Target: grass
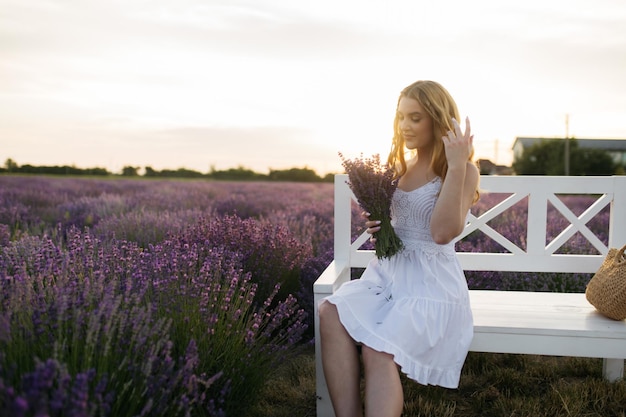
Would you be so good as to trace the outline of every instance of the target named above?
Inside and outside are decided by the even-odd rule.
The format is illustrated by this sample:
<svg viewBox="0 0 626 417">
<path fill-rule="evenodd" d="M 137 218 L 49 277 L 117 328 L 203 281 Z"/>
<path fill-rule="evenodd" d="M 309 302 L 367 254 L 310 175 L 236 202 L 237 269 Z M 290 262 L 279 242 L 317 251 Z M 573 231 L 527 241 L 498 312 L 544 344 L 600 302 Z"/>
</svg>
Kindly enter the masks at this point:
<svg viewBox="0 0 626 417">
<path fill-rule="evenodd" d="M 482 353 L 470 352 L 464 368 L 459 388 L 455 390 L 420 385 L 402 376 L 405 398 L 404 417 L 626 417 L 626 381 L 610 383 L 602 379 L 602 359 Z M 310 349 L 280 366 L 268 379 L 258 402 L 244 417 L 315 417 L 315 361 L 314 350 Z"/>
</svg>

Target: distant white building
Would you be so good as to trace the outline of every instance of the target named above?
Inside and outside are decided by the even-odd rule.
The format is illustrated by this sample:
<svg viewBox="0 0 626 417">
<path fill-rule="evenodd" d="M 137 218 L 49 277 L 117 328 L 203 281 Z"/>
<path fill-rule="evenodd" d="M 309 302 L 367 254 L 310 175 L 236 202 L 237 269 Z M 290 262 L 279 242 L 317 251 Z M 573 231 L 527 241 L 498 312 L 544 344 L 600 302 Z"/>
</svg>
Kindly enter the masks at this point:
<svg viewBox="0 0 626 417">
<path fill-rule="evenodd" d="M 610 154 L 616 164 L 626 167 L 626 139 L 591 139 L 571 138 L 576 140 L 579 148 L 586 148 L 603 150 Z M 522 156 L 525 150 L 542 141 L 564 141 L 566 138 L 552 138 L 530 137 L 516 137 L 515 141 L 512 148 L 513 151 L 514 161 L 519 160 Z"/>
</svg>

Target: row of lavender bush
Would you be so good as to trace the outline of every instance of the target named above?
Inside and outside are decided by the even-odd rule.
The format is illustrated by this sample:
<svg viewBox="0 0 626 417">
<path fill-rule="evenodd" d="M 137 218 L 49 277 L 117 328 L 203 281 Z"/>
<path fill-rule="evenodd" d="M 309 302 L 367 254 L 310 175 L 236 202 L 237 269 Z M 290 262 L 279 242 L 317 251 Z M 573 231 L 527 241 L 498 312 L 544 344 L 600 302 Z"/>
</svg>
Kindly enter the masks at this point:
<svg viewBox="0 0 626 417">
<path fill-rule="evenodd" d="M 0 415 L 100 416 L 175 415 L 240 416 L 251 405 L 269 371 L 312 339 L 313 282 L 332 259 L 333 207 L 331 184 L 100 179 L 81 179 L 3 176 L 0 185 Z M 469 271 L 467 277 L 471 288 L 583 291 L 589 276 L 544 274 L 532 277 Z M 520 204 L 489 224 L 512 241 L 524 247 L 525 205 Z M 457 245 L 460 251 L 498 251 L 492 240 L 475 233 Z M 606 242 L 607 212 L 589 225 Z M 588 253 L 591 249 L 575 236 L 562 250 Z M 563 197 L 577 215 L 591 203 L 577 197 Z M 481 213 L 503 196 L 484 196 L 474 210 Z M 565 220 L 554 216 L 550 238 L 563 229 Z M 354 207 L 354 233 L 364 230 L 358 208 Z"/>
<path fill-rule="evenodd" d="M 332 256 L 332 185 L 324 184 L 235 183 L 196 181 L 53 179 L 42 177 L 0 177 L 0 415 L 29 416 L 179 416 L 240 416 L 252 404 L 267 375 L 284 359 L 311 339 L 311 292 L 300 290 L 301 282 L 311 282 Z"/>
</svg>

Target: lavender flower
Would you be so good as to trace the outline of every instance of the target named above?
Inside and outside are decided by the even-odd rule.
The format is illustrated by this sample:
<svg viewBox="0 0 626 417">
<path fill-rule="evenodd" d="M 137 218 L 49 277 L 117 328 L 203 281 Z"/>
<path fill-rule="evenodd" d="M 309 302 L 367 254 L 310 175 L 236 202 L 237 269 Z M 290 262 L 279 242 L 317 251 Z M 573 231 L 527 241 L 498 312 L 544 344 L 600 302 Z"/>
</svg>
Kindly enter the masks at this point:
<svg viewBox="0 0 626 417">
<path fill-rule="evenodd" d="M 375 253 L 378 258 L 389 258 L 403 249 L 404 245 L 391 225 L 391 217 L 390 208 L 392 197 L 397 187 L 397 181 L 393 180 L 393 169 L 381 165 L 379 153 L 369 158 L 360 157 L 353 160 L 345 159 L 343 155 L 339 153 L 344 168 L 349 177 L 348 184 L 355 195 L 361 208 L 370 213 L 370 220 L 381 220 L 380 229 L 376 234 Z"/>
</svg>

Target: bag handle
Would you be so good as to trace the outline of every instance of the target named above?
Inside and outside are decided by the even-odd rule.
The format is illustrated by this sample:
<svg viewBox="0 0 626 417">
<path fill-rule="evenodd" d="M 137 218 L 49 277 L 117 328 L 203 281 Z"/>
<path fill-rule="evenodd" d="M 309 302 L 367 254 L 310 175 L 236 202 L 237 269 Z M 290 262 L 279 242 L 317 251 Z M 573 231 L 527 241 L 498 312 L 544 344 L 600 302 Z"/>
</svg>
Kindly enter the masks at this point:
<svg viewBox="0 0 626 417">
<path fill-rule="evenodd" d="M 621 249 L 616 252 L 615 257 L 615 261 L 618 263 L 625 262 L 626 260 L 625 254 L 626 246 L 625 244 Z"/>
</svg>

